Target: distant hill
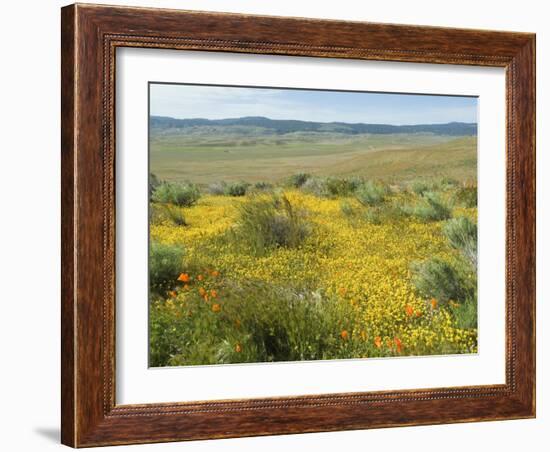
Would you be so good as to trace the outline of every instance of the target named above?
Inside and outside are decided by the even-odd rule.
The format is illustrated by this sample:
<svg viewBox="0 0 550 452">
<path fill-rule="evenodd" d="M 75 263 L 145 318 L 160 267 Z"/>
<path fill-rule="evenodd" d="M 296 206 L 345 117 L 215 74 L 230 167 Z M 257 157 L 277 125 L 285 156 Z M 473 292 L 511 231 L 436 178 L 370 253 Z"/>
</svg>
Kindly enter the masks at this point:
<svg viewBox="0 0 550 452">
<path fill-rule="evenodd" d="M 242 132 L 246 129 L 251 129 L 259 133 L 279 135 L 291 133 L 308 132 L 321 132 L 353 135 L 360 134 L 404 134 L 427 133 L 438 135 L 457 136 L 477 136 L 477 123 L 471 123 L 453 122 L 441 124 L 401 125 L 353 123 L 337 122 L 318 122 L 294 120 L 276 120 L 263 117 L 248 117 L 213 120 L 199 118 L 181 119 L 159 116 L 150 116 L 150 126 L 153 132 L 166 132 L 173 129 L 194 133 L 207 131 L 213 133 L 237 133 Z"/>
</svg>

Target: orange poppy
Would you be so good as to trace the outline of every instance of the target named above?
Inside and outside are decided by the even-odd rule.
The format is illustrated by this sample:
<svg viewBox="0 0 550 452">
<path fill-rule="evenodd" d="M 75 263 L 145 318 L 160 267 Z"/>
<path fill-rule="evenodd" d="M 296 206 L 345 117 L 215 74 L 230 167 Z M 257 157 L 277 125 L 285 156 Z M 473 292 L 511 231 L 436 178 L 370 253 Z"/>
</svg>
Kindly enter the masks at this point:
<svg viewBox="0 0 550 452">
<path fill-rule="evenodd" d="M 402 349 L 402 341 L 398 338 L 396 337 L 394 340 L 397 350 L 398 353 L 401 353 Z"/>
<path fill-rule="evenodd" d="M 218 297 L 216 296 L 218 295 L 216 290 L 212 289 L 210 292 L 211 296 L 214 298 Z"/>
<path fill-rule="evenodd" d="M 422 316 L 422 312 L 418 310 L 417 312 L 416 310 L 416 317 L 420 317 Z"/>
<path fill-rule="evenodd" d="M 414 311 L 413 307 L 410 305 L 406 305 L 405 307 L 405 311 L 407 316 L 410 317 L 413 315 Z"/>
<path fill-rule="evenodd" d="M 172 298 L 175 298 L 177 295 L 178 294 L 174 291 L 170 291 L 169 294 Z"/>
<path fill-rule="evenodd" d="M 382 340 L 380 336 L 376 336 L 378 337 L 375 337 L 374 342 L 375 346 L 378 348 L 380 348 L 382 344 Z"/>
<path fill-rule="evenodd" d="M 220 275 L 220 272 L 216 270 L 215 270 L 211 272 L 212 276 L 215 276 L 216 277 Z"/>
<path fill-rule="evenodd" d="M 432 309 L 436 309 L 438 304 L 438 301 L 434 298 L 433 297 L 430 301 L 430 302 Z"/>
<path fill-rule="evenodd" d="M 206 289 L 205 291 L 204 287 L 200 287 L 199 289 L 199 293 L 202 297 L 203 296 L 206 294 Z"/>
<path fill-rule="evenodd" d="M 235 346 L 235 350 L 238 354 L 239 353 L 242 351 L 242 347 L 240 343 L 237 343 Z"/>
<path fill-rule="evenodd" d="M 340 334 L 340 335 L 343 340 L 347 340 L 349 336 L 348 332 L 346 331 L 348 330 L 342 330 Z"/>
<path fill-rule="evenodd" d="M 211 310 L 212 308 L 212 311 L 216 313 L 221 311 L 221 305 L 216 303 L 217 304 L 213 304 Z"/>
<path fill-rule="evenodd" d="M 190 280 L 190 276 L 186 273 L 181 273 L 177 279 L 179 281 L 185 282 L 189 282 Z"/>
</svg>

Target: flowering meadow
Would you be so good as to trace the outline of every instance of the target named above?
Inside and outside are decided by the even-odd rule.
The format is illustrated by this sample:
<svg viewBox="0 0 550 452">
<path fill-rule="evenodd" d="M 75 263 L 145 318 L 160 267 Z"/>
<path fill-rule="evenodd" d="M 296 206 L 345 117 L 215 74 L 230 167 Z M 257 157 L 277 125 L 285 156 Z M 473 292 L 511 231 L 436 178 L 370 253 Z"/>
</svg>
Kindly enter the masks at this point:
<svg viewBox="0 0 550 452">
<path fill-rule="evenodd" d="M 167 366 L 330 359 L 370 358 L 421 355 L 477 353 L 477 185 L 447 178 L 410 180 L 394 184 L 370 179 L 327 177 L 298 174 L 276 183 L 215 183 L 202 187 L 189 182 L 162 182 L 150 175 L 150 365 Z"/>
</svg>

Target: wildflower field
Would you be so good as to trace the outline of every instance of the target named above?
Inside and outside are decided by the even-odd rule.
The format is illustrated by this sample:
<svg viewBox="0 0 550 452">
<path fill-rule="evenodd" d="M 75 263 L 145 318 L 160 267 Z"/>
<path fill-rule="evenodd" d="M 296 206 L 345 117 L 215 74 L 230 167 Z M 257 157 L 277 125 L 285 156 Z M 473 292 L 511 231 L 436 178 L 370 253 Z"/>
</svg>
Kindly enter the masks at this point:
<svg viewBox="0 0 550 452">
<path fill-rule="evenodd" d="M 150 366 L 163 366 L 386 357 L 418 355 L 477 353 L 477 189 L 474 165 L 446 177 L 440 168 L 438 177 L 395 170 L 390 178 L 378 178 L 356 167 L 351 174 L 334 176 L 310 172 L 288 173 L 261 180 L 257 171 L 247 180 L 237 181 L 215 177 L 195 182 L 191 173 L 186 179 L 150 174 Z M 418 163 L 418 153 L 399 158 Z M 457 168 L 448 152 L 448 168 Z"/>
</svg>

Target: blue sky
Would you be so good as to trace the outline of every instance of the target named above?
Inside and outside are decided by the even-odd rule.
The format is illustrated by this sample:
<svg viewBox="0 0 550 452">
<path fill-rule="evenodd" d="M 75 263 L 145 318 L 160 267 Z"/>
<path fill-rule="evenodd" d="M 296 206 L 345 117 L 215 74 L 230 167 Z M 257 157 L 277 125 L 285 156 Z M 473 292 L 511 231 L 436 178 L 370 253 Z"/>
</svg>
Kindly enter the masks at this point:
<svg viewBox="0 0 550 452">
<path fill-rule="evenodd" d="M 296 119 L 309 121 L 393 124 L 397 125 L 410 124 L 424 124 L 456 122 L 477 122 L 477 99 L 470 97 L 375 93 L 367 93 L 257 88 L 156 84 L 150 84 L 150 109 L 151 115 L 179 118 L 202 118 L 213 119 L 234 118 L 248 116 L 262 116 L 274 119 Z"/>
</svg>

